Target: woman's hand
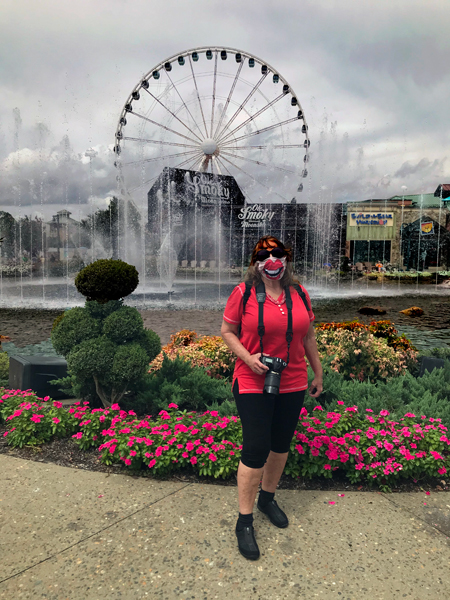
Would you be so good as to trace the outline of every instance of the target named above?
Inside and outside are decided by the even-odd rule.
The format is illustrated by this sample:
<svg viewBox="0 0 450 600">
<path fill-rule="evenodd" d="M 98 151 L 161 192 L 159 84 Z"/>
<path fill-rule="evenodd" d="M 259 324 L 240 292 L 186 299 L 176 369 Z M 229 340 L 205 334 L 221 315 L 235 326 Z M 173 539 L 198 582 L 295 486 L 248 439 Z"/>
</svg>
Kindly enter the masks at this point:
<svg viewBox="0 0 450 600">
<path fill-rule="evenodd" d="M 260 361 L 261 353 L 256 353 L 258 354 L 250 355 L 248 358 L 245 362 L 255 374 L 262 375 L 267 371 L 269 370 L 269 368 L 261 363 Z"/>
<path fill-rule="evenodd" d="M 315 377 L 312 382 L 308 391 L 309 395 L 312 397 L 316 398 L 320 395 L 323 390 L 323 381 L 321 377 Z"/>
</svg>

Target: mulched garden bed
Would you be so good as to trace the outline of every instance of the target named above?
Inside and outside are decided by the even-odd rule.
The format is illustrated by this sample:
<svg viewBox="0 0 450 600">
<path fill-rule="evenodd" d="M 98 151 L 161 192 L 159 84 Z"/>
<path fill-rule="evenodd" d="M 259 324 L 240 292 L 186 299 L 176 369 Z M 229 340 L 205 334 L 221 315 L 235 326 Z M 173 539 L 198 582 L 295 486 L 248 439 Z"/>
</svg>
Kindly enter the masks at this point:
<svg viewBox="0 0 450 600">
<path fill-rule="evenodd" d="M 42 446 L 31 446 L 20 449 L 9 447 L 3 434 L 8 429 L 3 423 L 0 427 L 0 453 L 19 458 L 44 463 L 51 463 L 61 466 L 99 472 L 121 474 L 134 477 L 144 477 L 155 479 L 150 470 L 132 471 L 124 466 L 118 465 L 107 466 L 100 462 L 99 452 L 95 448 L 88 451 L 82 451 L 71 438 L 57 439 Z M 279 484 L 279 489 L 298 490 L 339 491 L 376 491 L 377 488 L 359 484 L 351 484 L 344 478 L 337 475 L 330 479 L 321 478 L 305 479 L 301 477 L 296 479 L 283 475 Z M 437 492 L 450 491 L 450 481 L 428 478 L 424 478 L 415 482 L 411 480 L 400 483 L 392 492 L 415 492 L 432 491 Z M 231 486 L 236 486 L 236 477 L 226 480 L 200 476 L 187 469 L 181 469 L 171 476 L 156 479 L 170 481 L 180 481 L 188 483 L 196 483 Z"/>
</svg>

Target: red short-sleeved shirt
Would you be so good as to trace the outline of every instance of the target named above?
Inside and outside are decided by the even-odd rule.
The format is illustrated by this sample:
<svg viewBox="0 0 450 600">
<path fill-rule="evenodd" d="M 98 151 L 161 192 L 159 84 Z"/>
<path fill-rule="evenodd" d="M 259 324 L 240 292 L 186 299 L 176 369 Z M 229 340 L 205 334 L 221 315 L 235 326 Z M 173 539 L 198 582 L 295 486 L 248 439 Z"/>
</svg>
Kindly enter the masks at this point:
<svg viewBox="0 0 450 600">
<path fill-rule="evenodd" d="M 307 389 L 307 371 L 303 341 L 311 322 L 315 319 L 312 309 L 308 312 L 301 298 L 295 288 L 290 288 L 293 307 L 293 338 L 290 348 L 290 359 L 289 364 L 281 374 L 280 393 L 287 393 Z M 240 283 L 232 292 L 227 302 L 223 317 L 226 322 L 234 324 L 241 324 L 241 333 L 240 340 L 242 344 L 252 355 L 260 352 L 260 342 L 257 330 L 258 326 L 258 305 L 255 288 L 252 289 L 243 314 L 243 297 L 245 290 L 245 283 Z M 287 311 L 284 290 L 280 297 L 275 302 L 267 295 L 264 307 L 264 318 L 265 334 L 263 338 L 263 353 L 281 358 L 286 361 L 287 355 L 286 331 L 287 327 Z M 263 393 L 265 375 L 257 375 L 238 357 L 235 368 L 233 382 L 238 379 L 239 393 Z M 306 290 L 302 288 L 310 305 L 310 299 Z"/>
</svg>

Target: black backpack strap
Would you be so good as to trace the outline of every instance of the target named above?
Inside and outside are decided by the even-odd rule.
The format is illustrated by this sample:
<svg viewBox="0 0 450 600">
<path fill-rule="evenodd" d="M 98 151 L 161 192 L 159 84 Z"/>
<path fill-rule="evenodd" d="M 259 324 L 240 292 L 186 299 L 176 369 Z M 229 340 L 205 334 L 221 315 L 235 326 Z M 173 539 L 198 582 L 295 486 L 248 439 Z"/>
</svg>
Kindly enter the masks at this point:
<svg viewBox="0 0 450 600">
<path fill-rule="evenodd" d="M 245 312 L 245 308 L 251 293 L 252 285 L 253 284 L 249 281 L 246 281 L 245 284 L 245 291 L 243 297 L 243 315 Z"/>
<path fill-rule="evenodd" d="M 308 313 L 311 311 L 311 307 L 309 305 L 305 294 L 302 288 L 299 284 L 294 284 L 294 287 L 301 298 L 303 302 Z"/>
<path fill-rule="evenodd" d="M 264 305 L 266 297 L 265 286 L 263 281 L 260 281 L 256 287 L 256 295 L 258 303 L 258 333 L 260 340 L 260 346 L 261 356 L 263 353 L 263 341 L 262 341 L 265 331 L 264 321 L 263 317 L 264 311 Z"/>
<path fill-rule="evenodd" d="M 289 357 L 290 345 L 292 341 L 293 337 L 293 330 L 292 307 L 292 299 L 289 287 L 285 287 L 285 295 L 288 318 L 288 322 L 286 334 L 287 348 L 287 358 L 286 363 L 289 364 Z"/>
</svg>

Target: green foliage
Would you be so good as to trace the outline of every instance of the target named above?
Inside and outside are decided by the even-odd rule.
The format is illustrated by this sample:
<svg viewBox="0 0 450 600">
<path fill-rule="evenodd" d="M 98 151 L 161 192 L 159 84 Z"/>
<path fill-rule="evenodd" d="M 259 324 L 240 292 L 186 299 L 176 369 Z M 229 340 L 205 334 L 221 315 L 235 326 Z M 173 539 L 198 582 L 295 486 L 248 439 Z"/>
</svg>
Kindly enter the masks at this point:
<svg viewBox="0 0 450 600">
<path fill-rule="evenodd" d="M 146 351 L 150 362 L 154 360 L 157 355 L 161 352 L 161 341 L 159 337 L 153 330 L 149 329 L 144 329 L 144 331 L 136 340 Z"/>
<path fill-rule="evenodd" d="M 75 307 L 66 312 L 63 319 L 52 329 L 51 340 L 56 351 L 66 357 L 70 353 L 73 348 L 85 340 L 91 339 L 97 337 L 100 333 L 100 325 L 97 320 L 91 317 L 83 307 Z"/>
<path fill-rule="evenodd" d="M 105 320 L 103 324 L 103 334 L 117 344 L 123 344 L 137 338 L 143 332 L 143 320 L 140 314 L 135 308 L 123 306 L 110 314 Z"/>
<path fill-rule="evenodd" d="M 62 357 L 62 355 L 57 353 L 50 339 L 46 340 L 37 344 L 33 344 L 22 347 L 18 347 L 12 342 L 4 342 L 2 346 L 6 354 L 10 357 L 17 355 L 30 356 L 34 356 L 38 355 Z"/>
<path fill-rule="evenodd" d="M 115 311 L 119 310 L 123 305 L 123 300 L 111 300 L 106 303 L 102 304 L 94 300 L 90 301 L 88 299 L 85 303 L 85 307 L 86 311 L 89 315 L 95 319 L 102 321 L 105 319 Z"/>
<path fill-rule="evenodd" d="M 65 314 L 66 313 L 62 313 L 62 314 L 55 318 L 54 322 L 53 320 L 52 330 L 52 332 L 61 321 L 64 318 Z"/>
<path fill-rule="evenodd" d="M 412 350 L 396 350 L 388 345 L 386 339 L 376 337 L 367 330 L 330 329 L 317 329 L 316 334 L 317 345 L 320 357 L 326 368 L 340 373 L 347 379 L 355 379 L 362 381 L 368 378 L 381 381 L 397 377 L 405 373 L 410 365 L 416 361 L 416 353 Z"/>
<path fill-rule="evenodd" d="M 119 300 L 132 293 L 138 285 L 139 281 L 138 273 L 135 267 L 121 260 L 109 259 L 100 259 L 87 266 L 79 272 L 75 280 L 75 285 L 78 291 L 89 300 L 95 300 L 101 304 L 104 304 L 111 300 Z"/>
<path fill-rule="evenodd" d="M 304 407 L 310 411 L 318 404 L 329 410 L 336 409 L 338 401 L 343 401 L 346 406 L 357 406 L 361 414 L 368 408 L 376 412 L 386 409 L 390 412 L 392 418 L 398 420 L 408 411 L 420 414 L 431 415 L 435 418 L 441 418 L 444 425 L 450 428 L 450 404 L 447 400 L 450 396 L 450 361 L 446 361 L 444 369 L 436 369 L 431 373 L 426 372 L 423 377 L 417 378 L 410 373 L 392 379 L 388 382 L 367 380 L 362 382 L 345 380 L 340 374 L 333 371 L 324 371 L 324 390 L 319 399 L 313 399 L 306 393 Z M 308 379 L 311 384 L 313 377 L 312 370 L 308 368 Z"/>
<path fill-rule="evenodd" d="M 128 405 L 140 414 L 157 414 L 161 409 L 166 409 L 170 403 L 175 403 L 183 409 L 199 411 L 206 410 L 209 405 L 221 405 L 224 401 L 233 399 L 230 385 L 227 381 L 210 378 L 202 367 L 193 367 L 187 362 L 179 358 L 172 360 L 165 357 L 160 370 L 156 373 L 146 377 L 135 401 Z"/>
<path fill-rule="evenodd" d="M 421 355 L 426 356 L 448 360 L 450 360 L 450 347 L 440 347 L 436 348 L 432 348 L 428 350 L 421 351 Z"/>
<path fill-rule="evenodd" d="M 111 372 L 111 380 L 119 386 L 124 384 L 124 382 L 129 382 L 142 378 L 146 373 L 148 365 L 148 357 L 147 353 L 143 347 L 137 343 L 133 343 L 125 345 L 119 346 L 115 352 Z"/>
<path fill-rule="evenodd" d="M 0 387 L 8 385 L 9 377 L 9 358 L 7 353 L 0 351 Z"/>
<path fill-rule="evenodd" d="M 102 373 L 108 374 L 112 368 L 116 346 L 113 342 L 104 336 L 94 338 L 87 339 L 76 345 L 67 355 L 67 362 L 69 372 L 75 375 L 79 380 L 91 378 L 98 376 Z"/>
<path fill-rule="evenodd" d="M 95 397 L 99 397 L 104 406 L 108 406 L 113 402 L 119 402 L 124 394 L 135 390 L 141 378 L 145 375 L 149 363 L 159 352 L 161 348 L 159 337 L 152 331 L 144 329 L 142 318 L 136 308 L 124 307 L 121 300 L 112 300 L 101 305 L 96 301 L 87 301 L 84 308 L 78 307 L 67 311 L 62 319 L 55 326 L 52 332 L 52 338 L 55 348 L 65 356 L 68 364 L 69 377 L 52 381 L 60 389 L 77 397 L 87 398 L 96 405 Z"/>
</svg>

